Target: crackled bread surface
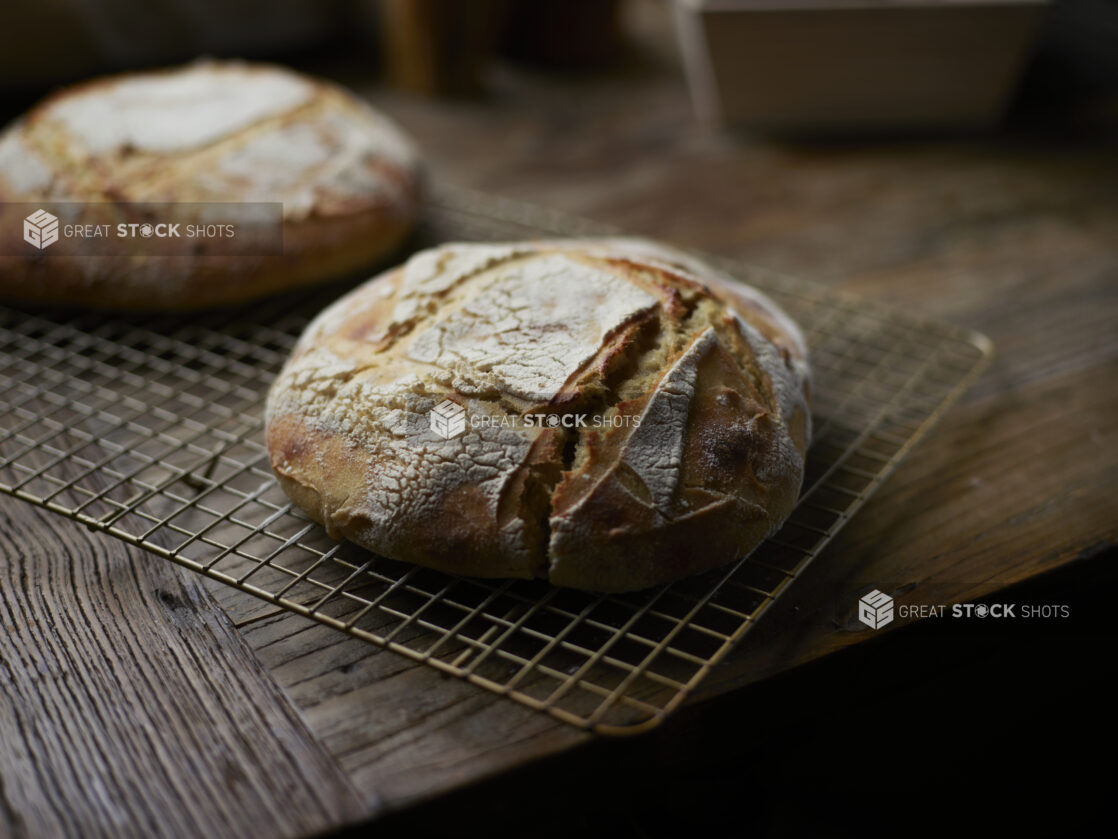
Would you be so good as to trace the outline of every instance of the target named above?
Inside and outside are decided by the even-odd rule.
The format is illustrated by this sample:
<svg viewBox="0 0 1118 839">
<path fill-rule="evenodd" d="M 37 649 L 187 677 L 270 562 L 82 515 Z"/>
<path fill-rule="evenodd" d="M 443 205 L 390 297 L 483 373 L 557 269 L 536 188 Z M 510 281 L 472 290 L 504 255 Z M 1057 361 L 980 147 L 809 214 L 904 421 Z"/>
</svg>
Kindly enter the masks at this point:
<svg viewBox="0 0 1118 839">
<path fill-rule="evenodd" d="M 445 245 L 419 254 L 340 299 L 311 322 L 269 393 L 266 437 L 273 469 L 290 498 L 331 532 L 392 558 L 466 575 L 549 579 L 553 584 L 595 591 L 623 591 L 647 587 L 726 564 L 746 554 L 788 517 L 799 491 L 810 428 L 806 351 L 798 328 L 762 295 L 677 252 L 644 241 L 612 239 Z M 460 424 L 449 431 L 431 420 L 447 403 Z"/>
<path fill-rule="evenodd" d="M 195 258 L 105 256 L 0 258 L 0 294 L 12 298 L 131 308 L 193 308 L 241 301 L 354 271 L 388 254 L 410 230 L 417 213 L 421 187 L 419 157 L 411 140 L 390 120 L 339 87 L 277 67 L 244 63 L 203 61 L 169 71 L 113 77 L 70 88 L 45 100 L 0 135 L 0 202 L 60 201 L 102 205 L 98 220 L 136 220 L 114 215 L 112 208 L 134 203 L 282 202 L 283 256 L 239 256 L 227 247 L 210 256 L 203 250 Z"/>
</svg>

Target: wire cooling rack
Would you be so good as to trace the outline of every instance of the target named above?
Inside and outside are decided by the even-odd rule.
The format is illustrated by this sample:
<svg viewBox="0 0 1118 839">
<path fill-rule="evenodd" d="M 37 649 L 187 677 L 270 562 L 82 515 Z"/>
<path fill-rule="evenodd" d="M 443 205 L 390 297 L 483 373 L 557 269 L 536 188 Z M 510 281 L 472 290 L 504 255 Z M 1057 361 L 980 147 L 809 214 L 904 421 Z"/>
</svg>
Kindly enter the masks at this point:
<svg viewBox="0 0 1118 839">
<path fill-rule="evenodd" d="M 991 346 L 980 334 L 936 323 L 747 266 L 722 261 L 722 268 L 766 291 L 805 328 L 814 374 L 814 428 L 801 501 L 781 531 L 736 565 L 663 587 L 627 595 L 590 595 L 537 582 L 465 579 L 395 562 L 334 541 L 286 500 L 269 470 L 263 439 L 262 407 L 267 389 L 309 319 L 342 289 L 282 297 L 255 306 L 191 316 L 125 316 L 69 311 L 0 309 L 0 490 L 72 518 L 242 591 L 437 668 L 578 726 L 612 734 L 639 731 L 657 724 L 685 698 L 822 549 L 985 366 Z M 434 197 L 417 246 L 452 239 L 484 240 L 615 232 L 536 208 L 442 186 Z"/>
</svg>

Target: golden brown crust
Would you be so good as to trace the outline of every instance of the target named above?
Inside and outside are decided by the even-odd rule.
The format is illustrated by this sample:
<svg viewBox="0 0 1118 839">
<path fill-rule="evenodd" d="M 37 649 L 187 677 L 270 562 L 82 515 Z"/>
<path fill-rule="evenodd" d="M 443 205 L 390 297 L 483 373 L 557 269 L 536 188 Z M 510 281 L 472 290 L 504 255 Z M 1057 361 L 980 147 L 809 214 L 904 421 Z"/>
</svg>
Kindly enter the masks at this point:
<svg viewBox="0 0 1118 839">
<path fill-rule="evenodd" d="M 67 256 L 27 251 L 27 256 L 0 256 L 0 296 L 25 301 L 130 309 L 190 309 L 235 303 L 343 276 L 382 259 L 397 248 L 415 223 L 423 187 L 419 161 L 413 145 L 391 122 L 342 89 L 277 67 L 229 62 L 201 62 L 178 70 L 101 79 L 70 88 L 48 98 L 0 136 L 0 202 L 72 202 L 98 205 L 106 220 L 123 220 L 123 206 L 138 203 L 209 204 L 231 202 L 282 202 L 282 255 L 243 255 L 227 243 L 199 256 Z M 18 240 L 5 245 L 4 253 L 20 253 L 18 224 L 4 224 L 4 235 Z M 226 96 L 215 104 L 206 99 L 217 91 Z"/>
<path fill-rule="evenodd" d="M 332 532 L 393 558 L 470 576 L 548 578 L 557 585 L 600 591 L 635 590 L 724 565 L 750 551 L 788 516 L 799 491 L 809 430 L 805 349 L 797 329 L 771 302 L 670 251 L 627 239 L 491 245 L 451 245 L 416 255 L 404 266 L 369 282 L 333 305 L 309 327 L 269 395 L 267 440 L 273 468 L 292 500 Z M 444 440 L 430 423 L 431 410 L 448 397 L 462 405 L 470 422 L 465 432 Z M 525 417 L 540 412 L 560 418 L 586 417 L 585 426 L 525 424 Z"/>
</svg>

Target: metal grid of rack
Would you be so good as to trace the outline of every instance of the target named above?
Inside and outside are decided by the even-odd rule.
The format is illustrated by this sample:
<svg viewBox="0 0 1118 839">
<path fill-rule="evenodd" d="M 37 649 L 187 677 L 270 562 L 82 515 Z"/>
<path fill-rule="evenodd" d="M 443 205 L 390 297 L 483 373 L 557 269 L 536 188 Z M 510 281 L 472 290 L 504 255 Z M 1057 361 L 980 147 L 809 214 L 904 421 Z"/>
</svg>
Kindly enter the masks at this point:
<svg viewBox="0 0 1118 839">
<path fill-rule="evenodd" d="M 398 563 L 332 540 L 285 498 L 271 474 L 262 438 L 262 407 L 267 388 L 309 319 L 341 289 L 287 296 L 249 307 L 191 316 L 140 316 L 0 307 L 0 490 L 68 517 L 286 609 L 415 659 L 581 727 L 614 734 L 641 731 L 658 723 L 685 698 L 823 548 L 985 366 L 991 348 L 985 338 L 969 331 L 925 320 L 747 266 L 722 260 L 722 268 L 767 292 L 803 326 L 812 352 L 814 432 L 801 501 L 781 532 L 731 567 L 651 590 L 625 595 L 591 595 L 533 582 L 461 578 Z M 613 233 L 601 227 L 512 202 L 444 187 L 437 190 L 417 246 L 452 239 L 474 240 Z"/>
</svg>

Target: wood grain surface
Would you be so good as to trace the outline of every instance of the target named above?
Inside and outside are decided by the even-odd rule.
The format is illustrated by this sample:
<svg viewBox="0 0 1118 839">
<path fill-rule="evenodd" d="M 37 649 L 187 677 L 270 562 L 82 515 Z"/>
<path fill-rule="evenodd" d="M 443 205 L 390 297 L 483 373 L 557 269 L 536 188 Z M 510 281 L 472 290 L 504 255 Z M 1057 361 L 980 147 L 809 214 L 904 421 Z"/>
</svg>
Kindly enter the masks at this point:
<svg viewBox="0 0 1118 839">
<path fill-rule="evenodd" d="M 355 787 L 366 792 L 371 809 L 381 804 L 390 809 L 404 807 L 550 753 L 591 741 L 590 735 L 500 697 L 395 654 L 387 654 L 370 645 L 299 616 L 285 613 L 244 625 L 240 630 L 262 664 L 302 710 L 309 727 L 348 773 Z M 214 593 L 231 616 L 261 614 L 257 602 L 237 591 L 214 586 Z"/>
<path fill-rule="evenodd" d="M 1118 124 L 1113 107 L 1082 107 L 1053 119 L 1045 111 L 992 137 L 788 144 L 711 132 L 694 123 L 661 4 L 636 2 L 637 54 L 609 75 L 578 79 L 497 68 L 486 96 L 471 102 L 433 103 L 386 91 L 339 58 L 311 62 L 306 68 L 339 78 L 395 117 L 423 144 L 436 177 L 568 211 L 687 246 L 739 258 L 984 331 L 997 347 L 994 365 L 704 686 L 704 696 L 720 694 L 872 637 L 852 617 L 857 598 L 875 585 L 917 603 L 968 600 L 1116 546 L 1113 488 L 1118 480 L 1118 389 L 1113 372 L 1118 354 Z M 0 640 L 0 836 L 139 832 L 158 815 L 169 834 L 187 835 L 200 824 L 217 836 L 306 833 L 363 814 L 383 814 L 562 753 L 578 757 L 591 738 L 500 698 L 304 620 L 224 589 L 204 595 L 196 583 L 123 546 L 0 497 L 3 636 Z"/>
<path fill-rule="evenodd" d="M 358 795 L 347 776 L 312 733 L 193 575 L 45 512 L 4 501 L 0 515 L 0 836 L 24 837 L 157 836 L 301 836 L 356 818 L 378 803 Z"/>
</svg>

